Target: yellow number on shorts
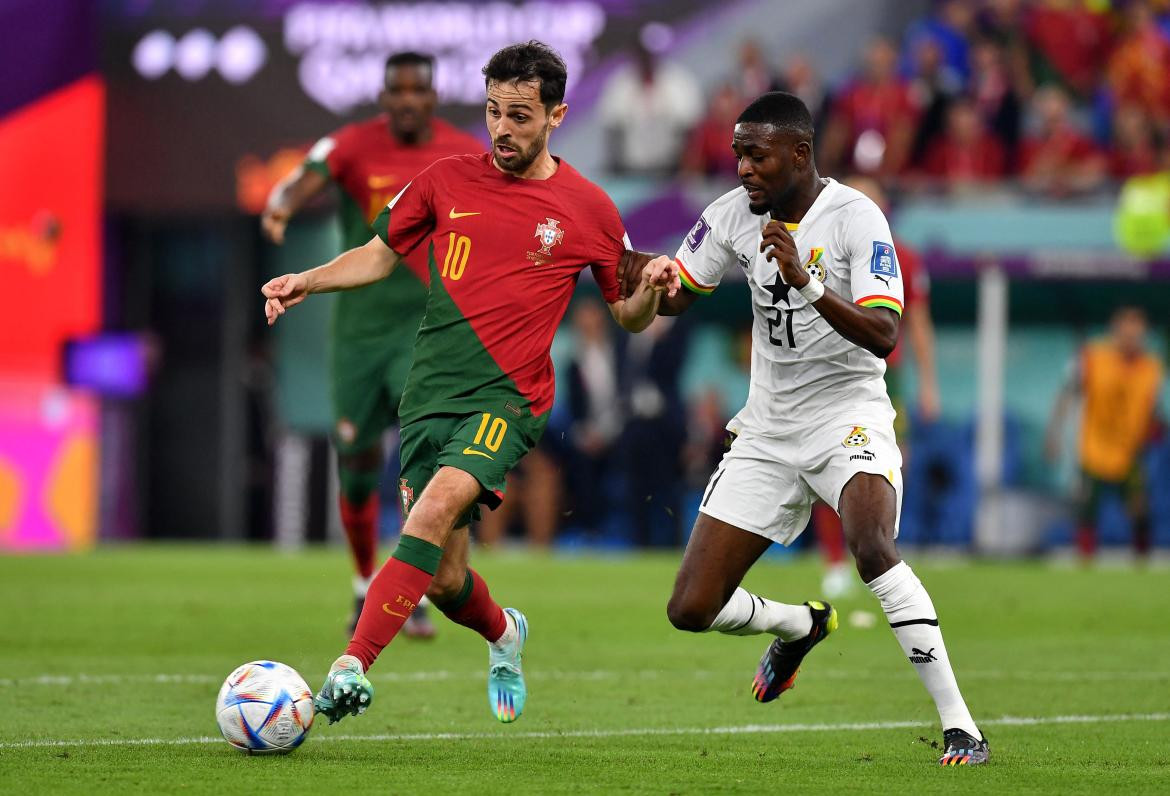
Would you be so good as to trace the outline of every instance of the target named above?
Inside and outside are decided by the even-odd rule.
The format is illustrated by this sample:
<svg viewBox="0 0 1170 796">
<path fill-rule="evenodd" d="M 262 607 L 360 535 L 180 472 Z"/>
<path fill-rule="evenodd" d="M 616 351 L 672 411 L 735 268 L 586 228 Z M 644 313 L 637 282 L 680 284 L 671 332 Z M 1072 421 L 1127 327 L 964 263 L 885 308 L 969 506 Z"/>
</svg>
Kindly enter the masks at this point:
<svg viewBox="0 0 1170 796">
<path fill-rule="evenodd" d="M 471 241 L 467 236 L 459 235 L 454 232 L 449 232 L 449 238 L 448 247 L 441 274 L 443 278 L 449 278 L 456 281 L 462 277 L 470 255 Z"/>
<path fill-rule="evenodd" d="M 472 444 L 483 444 L 488 450 L 495 452 L 499 450 L 507 430 L 507 421 L 499 416 L 492 419 L 490 413 L 482 413 L 481 421 Z"/>
</svg>

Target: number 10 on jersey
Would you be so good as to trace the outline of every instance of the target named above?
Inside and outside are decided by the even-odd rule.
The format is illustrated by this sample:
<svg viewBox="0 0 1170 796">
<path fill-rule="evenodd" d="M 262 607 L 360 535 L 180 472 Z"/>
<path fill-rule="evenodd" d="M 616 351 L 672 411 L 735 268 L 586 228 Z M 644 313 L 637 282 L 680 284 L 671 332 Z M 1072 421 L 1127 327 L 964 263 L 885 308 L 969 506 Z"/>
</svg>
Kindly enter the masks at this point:
<svg viewBox="0 0 1170 796">
<path fill-rule="evenodd" d="M 471 243 L 470 238 L 450 231 L 447 250 L 441 273 L 442 277 L 457 281 L 462 277 L 470 255 Z"/>
</svg>

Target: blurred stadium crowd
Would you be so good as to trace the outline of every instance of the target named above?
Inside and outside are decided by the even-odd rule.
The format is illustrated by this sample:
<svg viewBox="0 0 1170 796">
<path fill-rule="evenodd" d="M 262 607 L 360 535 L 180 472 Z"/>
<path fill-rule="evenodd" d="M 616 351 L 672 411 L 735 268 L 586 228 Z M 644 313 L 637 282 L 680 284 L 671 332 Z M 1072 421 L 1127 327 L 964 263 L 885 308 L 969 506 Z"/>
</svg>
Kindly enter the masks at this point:
<svg viewBox="0 0 1170 796">
<path fill-rule="evenodd" d="M 944 0 L 935 4 L 930 15 L 910 25 L 900 40 L 878 37 L 865 44 L 854 73 L 839 81 L 818 73 L 807 55 L 797 52 L 774 64 L 756 40 L 743 41 L 728 77 L 704 105 L 695 77 L 681 64 L 659 62 L 645 36 L 635 64 L 609 82 L 600 109 L 611 138 L 609 165 L 617 173 L 734 175 L 735 164 L 726 135 L 740 107 L 765 90 L 787 90 L 800 96 L 813 111 L 818 124 L 818 164 L 827 175 L 857 172 L 895 180 L 906 190 L 952 192 L 1000 186 L 1007 180 L 1019 188 L 1054 198 L 1107 190 L 1110 182 L 1167 168 L 1170 130 L 1170 4 L 1161 0 L 1134 0 L 1119 3 L 1066 0 Z"/>
</svg>

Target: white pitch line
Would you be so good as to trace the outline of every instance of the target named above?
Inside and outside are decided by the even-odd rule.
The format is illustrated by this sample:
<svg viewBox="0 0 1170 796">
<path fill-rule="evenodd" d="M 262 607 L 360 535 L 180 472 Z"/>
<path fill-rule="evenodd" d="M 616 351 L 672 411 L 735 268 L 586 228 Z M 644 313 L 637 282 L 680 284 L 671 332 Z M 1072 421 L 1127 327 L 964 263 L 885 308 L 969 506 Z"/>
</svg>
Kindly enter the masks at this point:
<svg viewBox="0 0 1170 796">
<path fill-rule="evenodd" d="M 629 729 L 475 733 L 335 734 L 316 736 L 313 742 L 415 742 L 489 740 L 522 740 L 678 736 L 712 736 L 809 732 L 848 731 L 852 732 L 901 729 L 933 726 L 931 721 L 884 721 L 876 722 L 778 724 L 756 724 L 722 727 L 633 728 Z M 95 739 L 65 740 L 45 739 L 0 743 L 0 750 L 73 747 L 177 746 L 223 743 L 222 739 L 213 735 L 182 738 Z M 981 721 L 982 726 L 1037 726 L 1053 724 L 1085 724 L 1169 721 L 1170 713 L 1137 713 L 1133 714 L 1072 715 L 1042 717 L 1005 717 Z"/>
<path fill-rule="evenodd" d="M 219 684 L 222 678 L 207 674 L 82 674 L 72 675 L 43 675 L 26 678 L 0 678 L 0 687 L 143 684 Z M 1017 680 L 1053 682 L 1170 681 L 1170 671 L 1046 671 L 973 669 L 958 671 L 959 679 Z M 661 670 L 538 670 L 525 675 L 534 680 L 569 681 L 598 681 L 627 678 L 644 680 L 677 677 L 703 680 L 738 676 L 742 672 L 727 670 L 698 670 L 666 672 Z M 486 675 L 484 671 L 425 670 L 412 672 L 377 672 L 369 678 L 375 682 L 440 682 L 456 680 L 483 680 Z M 867 671 L 830 670 L 818 672 L 816 676 L 836 680 L 865 680 L 894 677 L 914 678 L 914 673 L 908 669 L 883 673 Z"/>
</svg>

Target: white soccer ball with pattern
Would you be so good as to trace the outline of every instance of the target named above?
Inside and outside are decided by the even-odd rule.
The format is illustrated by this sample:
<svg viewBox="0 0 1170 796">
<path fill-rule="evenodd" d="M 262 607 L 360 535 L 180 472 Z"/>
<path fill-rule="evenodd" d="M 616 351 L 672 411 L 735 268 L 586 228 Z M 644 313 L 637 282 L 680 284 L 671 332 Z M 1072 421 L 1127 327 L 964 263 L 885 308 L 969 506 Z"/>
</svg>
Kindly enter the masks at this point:
<svg viewBox="0 0 1170 796">
<path fill-rule="evenodd" d="M 313 722 L 314 714 L 311 691 L 305 681 L 293 668 L 278 662 L 260 660 L 241 665 L 230 674 L 219 691 L 216 703 L 216 719 L 222 735 L 233 747 L 252 754 L 287 753 L 298 747 L 306 738 Z"/>
</svg>

